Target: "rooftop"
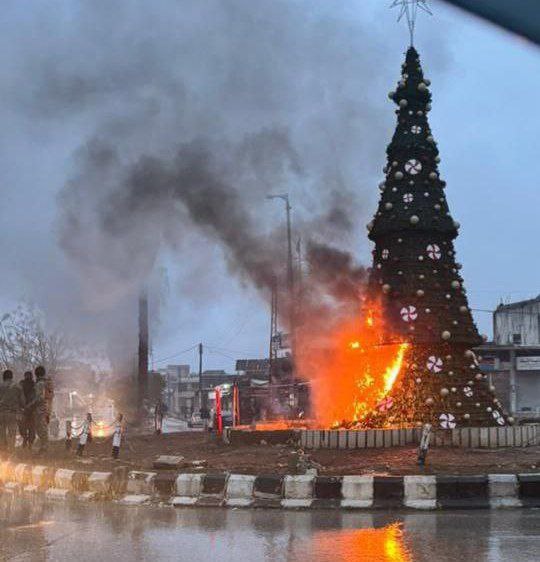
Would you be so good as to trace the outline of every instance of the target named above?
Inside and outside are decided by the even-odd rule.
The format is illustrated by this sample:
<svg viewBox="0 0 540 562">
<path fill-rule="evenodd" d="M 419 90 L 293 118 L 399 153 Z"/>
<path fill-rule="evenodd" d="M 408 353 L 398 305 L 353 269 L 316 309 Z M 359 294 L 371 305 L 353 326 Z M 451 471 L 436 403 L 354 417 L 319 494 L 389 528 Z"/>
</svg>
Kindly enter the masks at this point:
<svg viewBox="0 0 540 562">
<path fill-rule="evenodd" d="M 506 304 L 499 304 L 494 312 L 500 312 L 502 311 L 522 308 L 532 304 L 540 303 L 540 295 L 532 299 L 529 299 Z"/>
</svg>

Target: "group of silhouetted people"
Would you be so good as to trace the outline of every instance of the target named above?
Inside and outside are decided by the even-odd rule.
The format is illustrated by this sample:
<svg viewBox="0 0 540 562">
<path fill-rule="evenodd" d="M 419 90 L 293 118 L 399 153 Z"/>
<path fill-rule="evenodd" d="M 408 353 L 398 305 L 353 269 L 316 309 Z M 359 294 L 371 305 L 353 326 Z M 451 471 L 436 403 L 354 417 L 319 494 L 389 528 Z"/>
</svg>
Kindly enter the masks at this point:
<svg viewBox="0 0 540 562">
<path fill-rule="evenodd" d="M 0 450 L 9 454 L 14 451 L 18 429 L 22 439 L 22 446 L 31 449 L 37 435 L 39 439 L 39 453 L 47 452 L 48 444 L 48 430 L 54 393 L 51 379 L 46 376 L 46 369 L 42 366 L 37 366 L 34 372 L 26 371 L 22 380 L 17 384 L 13 379 L 13 372 L 8 369 L 3 372 L 0 387 Z"/>
</svg>

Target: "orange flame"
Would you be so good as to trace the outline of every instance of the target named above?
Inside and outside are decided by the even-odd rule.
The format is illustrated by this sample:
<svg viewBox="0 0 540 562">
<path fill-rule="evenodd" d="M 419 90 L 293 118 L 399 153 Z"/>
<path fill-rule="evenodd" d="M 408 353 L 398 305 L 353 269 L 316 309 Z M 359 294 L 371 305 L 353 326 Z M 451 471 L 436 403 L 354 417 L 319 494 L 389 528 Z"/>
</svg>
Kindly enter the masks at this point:
<svg viewBox="0 0 540 562">
<path fill-rule="evenodd" d="M 359 423 L 376 410 L 390 410 L 393 403 L 390 393 L 403 367 L 409 343 L 383 343 L 385 339 L 384 326 L 379 313 L 379 307 L 372 305 L 368 311 L 364 323 L 351 322 L 341 327 L 320 346 L 311 345 L 308 358 L 301 359 L 301 368 L 306 372 L 311 372 L 312 378 L 313 415 L 320 424 L 327 426 L 337 426 L 345 422 L 355 422 Z"/>
</svg>

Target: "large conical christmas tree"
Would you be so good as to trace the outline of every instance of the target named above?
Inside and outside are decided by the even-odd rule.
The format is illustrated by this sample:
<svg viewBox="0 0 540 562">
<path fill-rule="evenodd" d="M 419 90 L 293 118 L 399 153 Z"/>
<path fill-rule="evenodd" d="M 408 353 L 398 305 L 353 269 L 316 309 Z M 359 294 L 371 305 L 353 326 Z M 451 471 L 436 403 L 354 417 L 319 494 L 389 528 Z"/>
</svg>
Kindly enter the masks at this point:
<svg viewBox="0 0 540 562">
<path fill-rule="evenodd" d="M 443 428 L 470 426 L 505 425 L 507 421 L 485 375 L 481 373 L 472 348 L 482 342 L 471 314 L 455 254 L 453 241 L 457 237 L 459 224 L 451 217 L 445 195 L 445 182 L 441 180 L 438 170 L 439 155 L 427 118 L 431 106 L 430 81 L 424 78 L 417 51 L 412 46 L 408 49 L 398 87 L 388 95 L 397 105 L 397 127 L 387 150 L 386 180 L 379 185 L 382 194 L 374 220 L 368 227 L 369 237 L 375 244 L 369 290 L 380 302 L 388 330 L 387 340 L 409 341 L 406 360 L 385 404 L 391 407 L 380 408 L 370 423 L 397 423 L 428 422 Z"/>
</svg>

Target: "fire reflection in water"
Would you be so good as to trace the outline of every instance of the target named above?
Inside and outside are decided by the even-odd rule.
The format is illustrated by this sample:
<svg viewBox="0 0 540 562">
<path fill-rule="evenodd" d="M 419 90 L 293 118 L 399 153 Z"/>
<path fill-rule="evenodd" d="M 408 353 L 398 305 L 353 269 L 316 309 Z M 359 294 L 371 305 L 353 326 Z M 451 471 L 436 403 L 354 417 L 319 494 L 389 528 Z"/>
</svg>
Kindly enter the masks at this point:
<svg viewBox="0 0 540 562">
<path fill-rule="evenodd" d="M 291 559 L 294 560 L 309 559 L 339 562 L 412 562 L 413 558 L 409 553 L 403 541 L 403 532 L 400 523 L 394 523 L 385 527 L 373 529 L 323 531 L 315 534 L 309 546 L 305 544 L 298 545 L 298 550 Z"/>
</svg>

